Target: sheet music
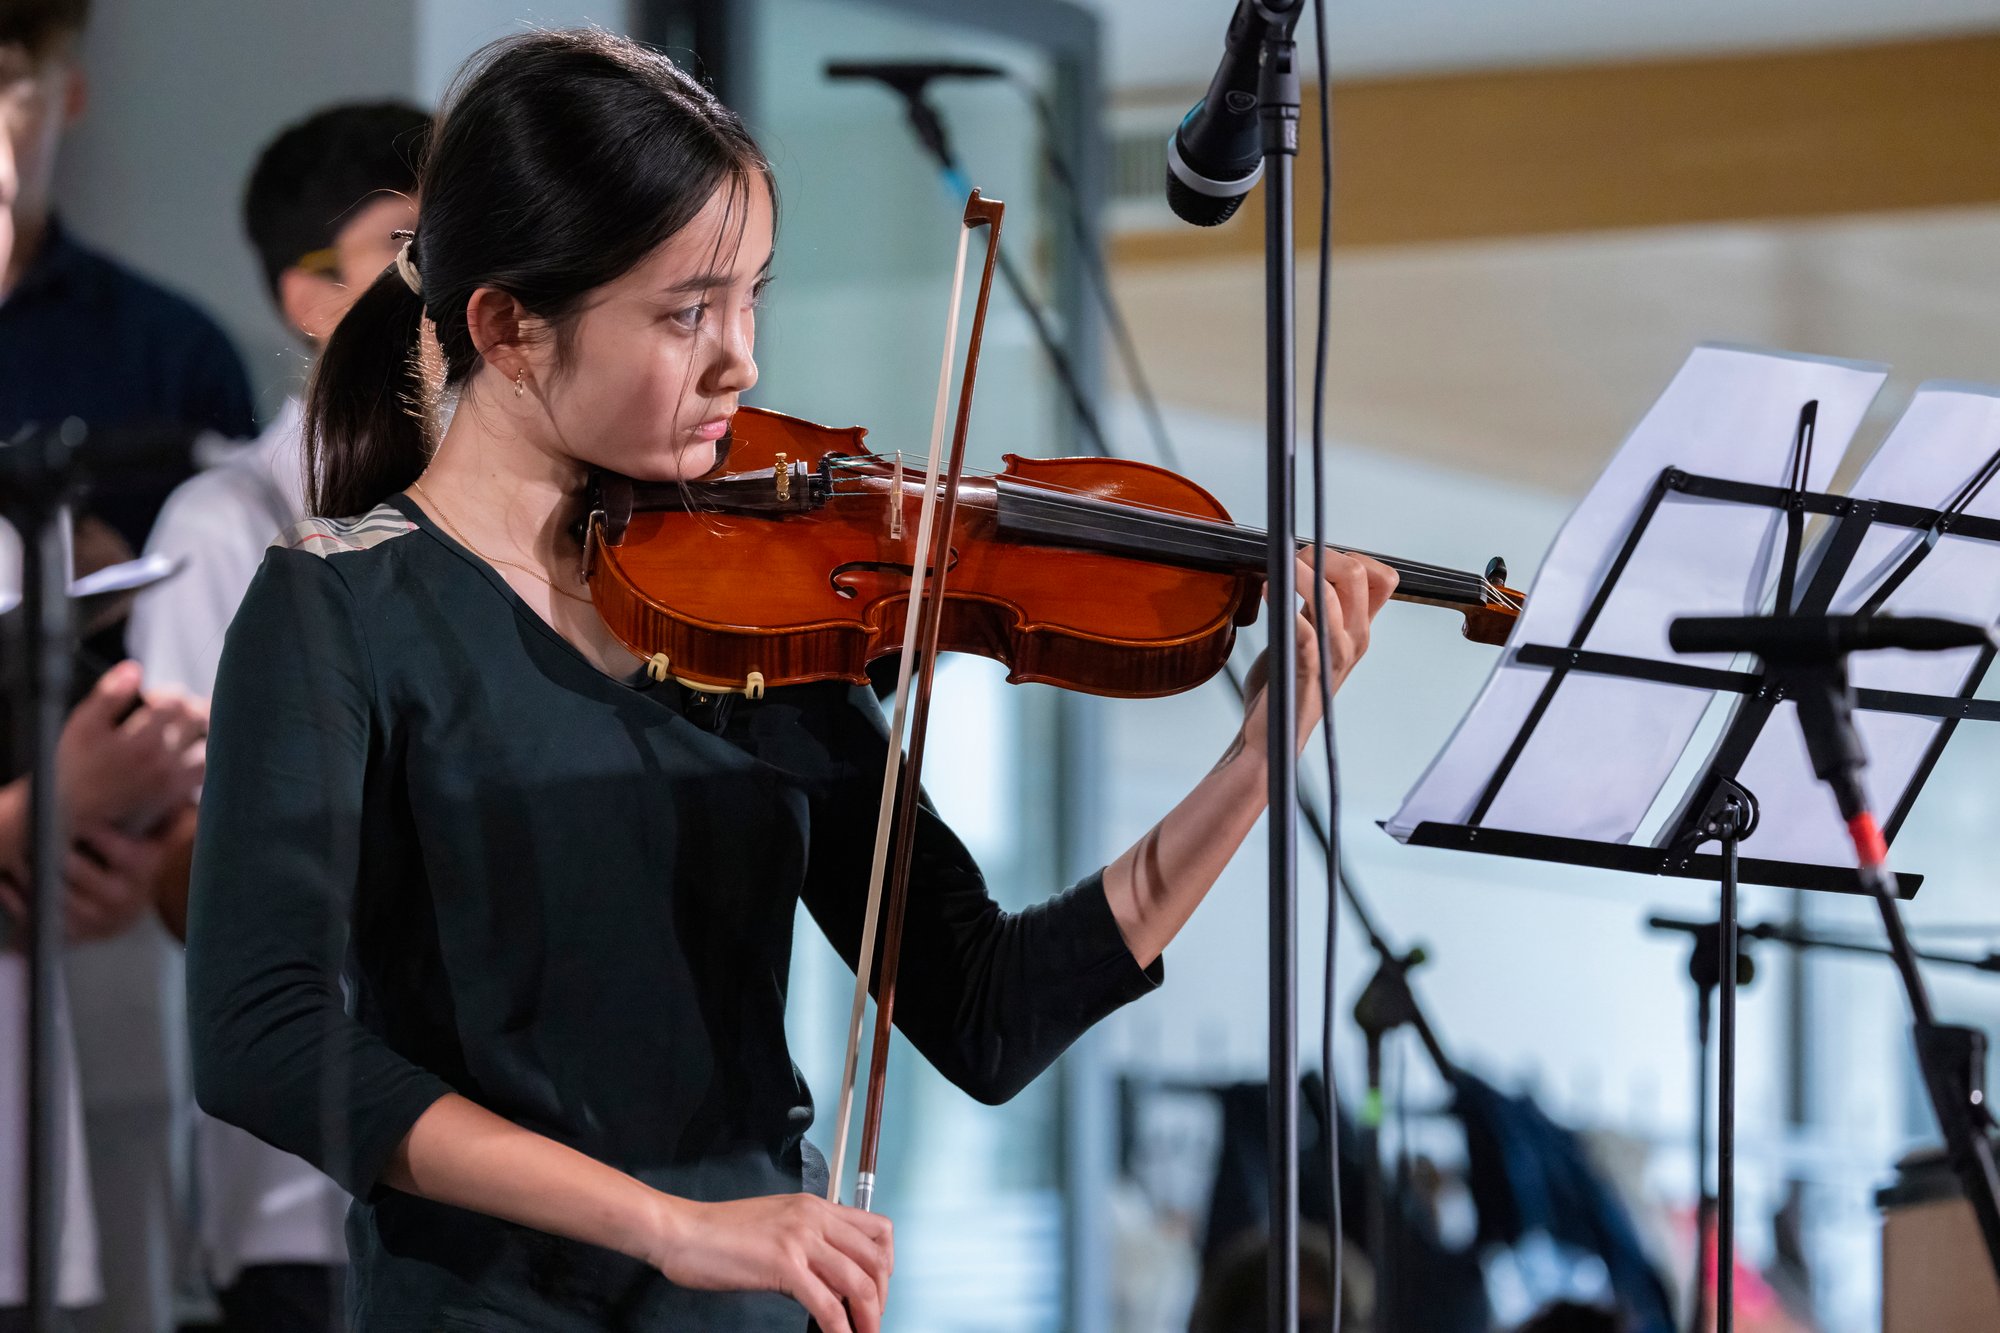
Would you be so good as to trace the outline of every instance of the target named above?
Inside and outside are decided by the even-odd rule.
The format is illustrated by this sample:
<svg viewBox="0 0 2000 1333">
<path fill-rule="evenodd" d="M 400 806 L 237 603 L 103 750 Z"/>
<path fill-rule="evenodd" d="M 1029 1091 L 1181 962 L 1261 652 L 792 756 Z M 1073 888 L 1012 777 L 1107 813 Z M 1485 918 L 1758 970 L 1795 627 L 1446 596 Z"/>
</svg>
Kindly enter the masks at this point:
<svg viewBox="0 0 2000 1333">
<path fill-rule="evenodd" d="M 1513 662 L 1521 643 L 1567 644 L 1664 467 L 1777 486 L 1787 483 L 1801 406 L 1819 402 L 1807 488 L 1825 489 L 1887 370 L 1879 365 L 1706 344 L 1697 347 L 1573 513 L 1547 555 L 1502 657 L 1470 711 L 1386 827 L 1403 840 L 1423 821 L 1464 823 L 1540 694 L 1550 672 Z M 1629 841 L 1680 756 L 1713 692 L 1577 672 L 1566 678 L 1482 823 L 1490 827 L 1620 842 Z M 1665 630 L 1673 615 L 1754 613 L 1768 592 L 1781 548 L 1781 518 L 1768 509 L 1670 496 L 1660 507 L 1584 646 L 1595 650 L 1726 666 L 1726 659 L 1683 658 L 1668 648 Z"/>
<path fill-rule="evenodd" d="M 1853 488 L 1854 496 L 1938 508 L 1946 506 L 2000 445 L 2000 388 L 1938 382 L 1924 385 Z M 1761 815 L 1757 829 L 1743 844 L 1745 855 L 1844 866 L 1855 865 L 1852 846 L 1828 792 L 1812 773 L 1792 704 L 1775 710 L 1739 773 L 1740 780 L 1759 800 Z M 2000 618 L 2000 544 L 1946 536 L 1881 608 L 1886 612 L 1993 621 Z M 1864 777 L 1872 808 L 1885 823 L 1915 778 L 1925 752 L 1943 725 L 1936 719 L 1861 710 L 1855 716 L 1868 762 Z M 1953 695 L 1962 690 L 1978 656 L 1976 648 L 1937 653 L 1867 652 L 1850 657 L 1850 676 L 1855 687 Z M 1829 608 L 1836 613 L 1854 612 L 1923 538 L 1902 528 L 1871 527 Z M 1970 515 L 2000 519 L 2000 480 L 1995 480 L 1965 508 Z"/>
</svg>

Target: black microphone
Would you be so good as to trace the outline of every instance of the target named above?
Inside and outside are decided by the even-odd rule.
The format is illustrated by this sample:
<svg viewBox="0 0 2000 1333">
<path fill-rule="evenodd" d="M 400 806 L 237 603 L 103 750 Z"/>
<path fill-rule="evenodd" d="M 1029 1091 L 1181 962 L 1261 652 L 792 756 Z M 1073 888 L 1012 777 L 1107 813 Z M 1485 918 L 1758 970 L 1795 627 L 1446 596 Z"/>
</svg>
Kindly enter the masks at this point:
<svg viewBox="0 0 2000 1333">
<path fill-rule="evenodd" d="M 1167 149 L 1166 198 L 1176 216 L 1195 226 L 1215 226 L 1229 219 L 1262 175 L 1263 163 L 1259 117 L 1260 50 L 1271 25 L 1256 0 L 1239 0 L 1227 31 L 1222 59 L 1204 97 L 1194 105 L 1169 139 Z"/>
<path fill-rule="evenodd" d="M 1881 649 L 1936 651 L 2000 644 L 1990 627 L 1940 617 L 1883 615 L 1741 616 L 1737 617 L 1677 617 L 1669 627 L 1668 642 L 1680 653 L 1752 653 L 1772 663 L 1799 664 L 1834 660 L 1851 652 Z"/>
<path fill-rule="evenodd" d="M 824 66 L 825 76 L 831 80 L 874 80 L 885 84 L 906 97 L 920 97 L 928 83 L 936 79 L 988 79 L 1008 77 L 1008 71 L 1000 67 L 981 63 L 934 61 L 835 61 Z"/>
</svg>

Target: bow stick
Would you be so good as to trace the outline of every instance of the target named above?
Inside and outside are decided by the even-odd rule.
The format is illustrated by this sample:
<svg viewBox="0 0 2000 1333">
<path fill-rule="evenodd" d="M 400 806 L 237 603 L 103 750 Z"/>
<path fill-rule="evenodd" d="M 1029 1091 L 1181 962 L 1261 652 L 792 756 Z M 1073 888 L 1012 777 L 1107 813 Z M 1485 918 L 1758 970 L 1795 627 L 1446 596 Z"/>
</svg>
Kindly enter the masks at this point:
<svg viewBox="0 0 2000 1333">
<path fill-rule="evenodd" d="M 973 190 L 968 198 L 960 237 L 915 547 L 923 558 L 913 561 L 890 736 L 837 1115 L 837 1132 L 827 1197 L 838 1202 L 851 1118 L 860 1040 L 874 959 L 878 919 L 884 921 L 874 1029 L 855 1192 L 855 1207 L 872 1212 L 894 1000 L 908 891 L 933 674 L 974 383 L 998 253 L 1004 205 Z M 955 348 L 970 231 L 988 226 L 988 245 L 972 323 L 944 485 L 939 487 L 940 457 L 952 357 Z M 909 728 L 907 759 L 901 742 L 907 717 Z"/>
</svg>

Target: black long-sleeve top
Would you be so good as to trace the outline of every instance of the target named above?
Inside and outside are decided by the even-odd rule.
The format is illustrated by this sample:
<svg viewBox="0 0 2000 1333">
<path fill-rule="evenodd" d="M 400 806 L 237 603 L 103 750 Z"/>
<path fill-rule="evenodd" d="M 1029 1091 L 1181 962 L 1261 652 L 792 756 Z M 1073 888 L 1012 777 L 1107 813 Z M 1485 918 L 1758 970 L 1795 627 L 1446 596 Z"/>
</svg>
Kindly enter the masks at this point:
<svg viewBox="0 0 2000 1333">
<path fill-rule="evenodd" d="M 839 684 L 792 687 L 718 710 L 671 684 L 648 687 L 607 677 L 535 615 L 494 572 L 400 497 L 355 521 L 309 521 L 270 553 L 228 634 L 216 690 L 191 906 L 188 982 L 197 1094 L 206 1110 L 318 1165 L 352 1192 L 353 1326 L 361 1330 L 799 1330 L 805 1315 L 783 1296 L 689 1292 L 623 1256 L 400 1193 L 379 1183 L 389 1157 L 423 1111 L 449 1090 L 678 1196 L 714 1200 L 800 1190 L 813 1102 L 789 1056 L 783 1026 L 795 905 L 800 899 L 851 967 L 857 958 L 886 731 L 872 696 Z M 1158 983 L 1130 957 L 1096 875 L 1054 899 L 1012 915 L 995 905 L 962 844 L 927 810 L 920 823 L 895 1020 L 923 1055 L 957 1085 L 988 1103 L 1011 1097 L 1098 1019 Z"/>
</svg>

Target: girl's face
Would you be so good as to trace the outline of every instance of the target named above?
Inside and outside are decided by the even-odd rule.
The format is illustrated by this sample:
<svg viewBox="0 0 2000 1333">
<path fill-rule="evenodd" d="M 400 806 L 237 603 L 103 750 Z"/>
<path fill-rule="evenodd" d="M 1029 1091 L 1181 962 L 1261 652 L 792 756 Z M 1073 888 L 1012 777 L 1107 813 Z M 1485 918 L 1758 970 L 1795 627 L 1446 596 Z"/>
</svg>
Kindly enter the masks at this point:
<svg viewBox="0 0 2000 1333">
<path fill-rule="evenodd" d="M 711 469 L 740 399 L 758 380 L 753 354 L 757 305 L 771 270 L 774 222 L 771 194 L 760 176 L 719 187 L 695 219 L 630 271 L 599 289 L 573 326 L 567 367 L 540 385 L 559 452 L 583 463 L 648 481 L 693 479 Z"/>
</svg>

